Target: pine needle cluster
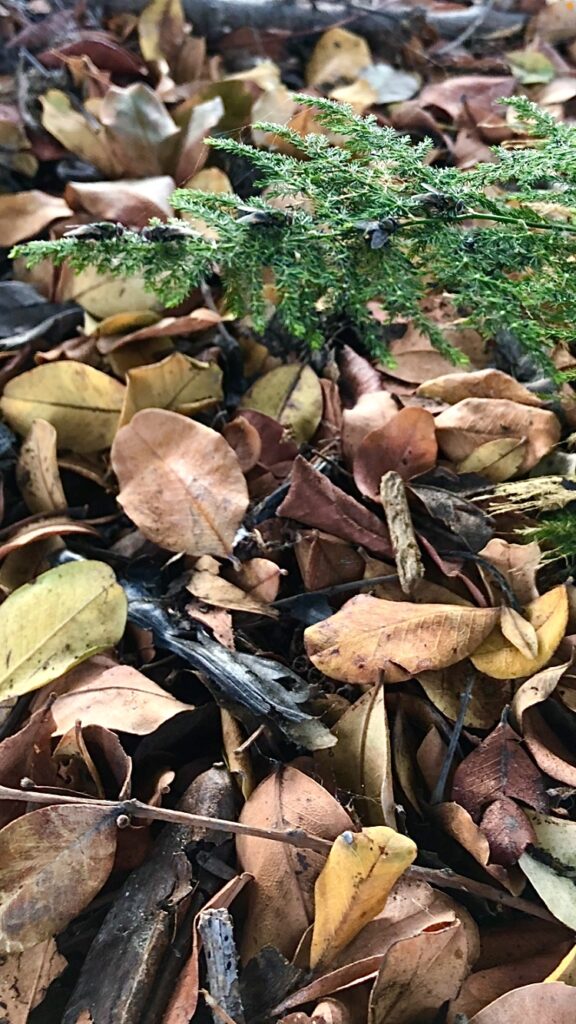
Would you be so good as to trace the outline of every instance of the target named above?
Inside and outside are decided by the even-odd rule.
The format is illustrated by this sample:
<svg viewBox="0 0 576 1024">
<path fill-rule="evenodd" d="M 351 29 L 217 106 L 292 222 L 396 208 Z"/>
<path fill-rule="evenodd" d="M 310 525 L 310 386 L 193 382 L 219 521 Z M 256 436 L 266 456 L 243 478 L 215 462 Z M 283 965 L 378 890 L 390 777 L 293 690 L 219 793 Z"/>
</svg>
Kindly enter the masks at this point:
<svg viewBox="0 0 576 1024">
<path fill-rule="evenodd" d="M 438 325 L 424 313 L 429 296 L 447 293 L 465 325 L 475 327 L 488 339 L 506 330 L 539 365 L 554 374 L 550 355 L 555 347 L 573 342 L 576 319 L 576 127 L 559 123 L 523 97 L 509 101 L 532 137 L 520 137 L 517 146 L 495 148 L 493 161 L 467 171 L 430 165 L 431 141 L 414 145 L 407 137 L 332 101 L 299 97 L 313 112 L 327 134 L 300 135 L 287 126 L 259 124 L 259 128 L 276 136 L 284 151 L 260 149 L 230 138 L 210 139 L 210 146 L 251 160 L 266 195 L 243 200 L 234 195 L 179 189 L 170 200 L 183 217 L 156 231 L 125 231 L 100 239 L 77 237 L 28 243 L 13 250 L 31 265 L 47 258 L 80 271 L 89 266 L 121 276 L 140 274 L 166 307 L 179 305 L 192 289 L 217 273 L 222 282 L 227 311 L 238 317 L 249 317 L 256 331 L 263 332 L 273 307 L 283 327 L 295 341 L 317 348 L 327 343 L 335 323 L 345 323 L 370 353 L 385 359 L 387 325 L 410 317 L 440 351 L 463 363 L 464 357 L 449 344 Z"/>
</svg>

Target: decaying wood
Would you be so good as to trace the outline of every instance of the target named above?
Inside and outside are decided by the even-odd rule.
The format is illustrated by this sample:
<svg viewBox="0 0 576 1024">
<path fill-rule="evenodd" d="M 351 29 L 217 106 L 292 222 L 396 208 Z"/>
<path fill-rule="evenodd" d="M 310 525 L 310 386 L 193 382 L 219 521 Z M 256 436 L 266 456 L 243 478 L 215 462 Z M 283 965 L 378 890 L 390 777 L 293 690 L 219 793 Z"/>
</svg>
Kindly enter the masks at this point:
<svg viewBox="0 0 576 1024">
<path fill-rule="evenodd" d="M 405 594 L 412 595 L 415 585 L 424 577 L 424 570 L 407 500 L 404 481 L 396 471 L 389 471 L 383 475 L 380 484 L 380 497 L 384 510 L 396 563 L 400 585 Z"/>
<path fill-rule="evenodd" d="M 240 992 L 237 964 L 238 960 L 234 939 L 232 918 L 230 912 L 224 908 L 205 910 L 199 915 L 198 928 L 203 943 L 207 969 L 207 982 L 210 995 L 215 1005 L 212 1010 L 215 1024 L 221 1024 L 220 1010 L 236 1024 L 244 1024 L 245 1018 Z"/>
</svg>

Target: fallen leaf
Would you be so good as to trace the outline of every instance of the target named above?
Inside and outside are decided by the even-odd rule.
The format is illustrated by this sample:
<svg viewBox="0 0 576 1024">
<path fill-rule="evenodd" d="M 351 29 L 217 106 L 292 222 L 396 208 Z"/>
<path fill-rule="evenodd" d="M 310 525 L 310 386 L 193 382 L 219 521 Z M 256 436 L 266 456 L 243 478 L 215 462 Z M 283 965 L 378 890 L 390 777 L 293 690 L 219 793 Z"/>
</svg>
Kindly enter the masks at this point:
<svg viewBox="0 0 576 1024">
<path fill-rule="evenodd" d="M 531 850 L 523 854 L 519 861 L 520 867 L 540 897 L 554 916 L 573 930 L 576 923 L 576 910 L 573 898 L 573 877 L 576 866 L 576 823 L 563 819 L 527 810 L 526 814 L 536 834 L 536 840 Z"/>
<path fill-rule="evenodd" d="M 514 609 L 504 604 L 501 609 L 500 628 L 503 635 L 526 659 L 534 659 L 538 654 L 538 637 L 534 626 Z"/>
<path fill-rule="evenodd" d="M 360 72 L 372 64 L 372 57 L 367 42 L 360 36 L 339 27 L 333 27 L 324 32 L 316 44 L 306 68 L 306 84 L 310 86 L 328 84 L 341 80 L 353 81 Z"/>
<path fill-rule="evenodd" d="M 266 603 L 271 603 L 277 599 L 281 577 L 286 574 L 286 570 L 281 569 L 275 562 L 265 558 L 253 558 L 242 562 L 238 568 L 233 571 L 234 582 L 248 595 L 254 599 Z"/>
<path fill-rule="evenodd" d="M 545 980 L 547 983 L 558 982 L 573 986 L 576 984 L 576 946 L 571 949 Z"/>
<path fill-rule="evenodd" d="M 72 211 L 65 200 L 36 189 L 24 192 L 0 195 L 0 246 L 9 248 L 17 243 L 40 234 L 55 220 L 71 216 Z"/>
<path fill-rule="evenodd" d="M 542 772 L 549 777 L 572 787 L 576 785 L 576 767 L 573 754 L 569 747 L 555 731 L 551 728 L 538 708 L 532 707 L 523 712 L 523 737 L 530 754 Z"/>
<path fill-rule="evenodd" d="M 416 605 L 406 602 L 391 602 L 365 595 L 360 595 L 351 599 L 333 616 L 307 629 L 305 633 L 306 650 L 314 665 L 329 677 L 352 683 L 378 682 L 382 672 L 389 681 L 398 681 L 396 665 L 403 670 L 402 678 L 422 671 L 446 667 L 462 660 L 475 650 L 492 629 L 499 616 L 499 610 L 470 608 L 454 605 Z"/>
<path fill-rule="evenodd" d="M 374 826 L 363 829 L 361 833 L 346 831 L 336 839 L 315 885 L 315 913 L 311 944 L 310 967 L 316 970 L 320 963 L 331 960 L 334 954 L 344 948 L 374 916 L 380 913 L 393 886 L 416 857 L 417 847 L 411 839 L 386 826 Z"/>
<path fill-rule="evenodd" d="M 243 416 L 236 416 L 233 420 L 223 425 L 222 433 L 226 440 L 237 456 L 239 464 L 243 472 L 247 473 L 257 465 L 260 460 L 262 449 L 262 444 L 260 435 L 255 427 Z"/>
<path fill-rule="evenodd" d="M 427 411 L 417 408 L 405 408 L 396 414 L 387 424 L 368 433 L 359 444 L 354 457 L 353 468 L 354 480 L 360 492 L 375 501 L 379 501 L 381 477 L 392 469 L 406 481 L 435 467 L 438 451 L 433 416 Z"/>
<path fill-rule="evenodd" d="M 452 788 L 452 799 L 460 804 L 477 820 L 485 806 L 495 800 L 505 797 L 515 798 L 539 811 L 545 811 L 547 807 L 544 781 L 541 774 L 521 746 L 521 739 L 507 723 L 500 723 L 461 763 L 456 770 Z"/>
<path fill-rule="evenodd" d="M 509 991 L 546 980 L 554 981 L 562 979 L 545 977 L 550 970 L 550 965 L 558 962 L 563 946 L 557 943 L 549 946 L 545 951 L 520 959 L 511 956 L 510 949 L 505 952 L 501 963 L 488 969 L 476 970 L 466 979 L 457 997 L 451 1004 L 447 1020 L 449 1024 L 458 1024 L 458 1013 L 464 1014 L 469 1018 Z"/>
<path fill-rule="evenodd" d="M 52 424 L 42 419 L 35 419 L 32 423 L 30 429 L 21 446 L 16 469 L 16 479 L 21 493 L 31 513 L 61 511 L 66 508 L 67 503 L 60 477 L 57 460 L 57 432 Z"/>
<path fill-rule="evenodd" d="M 103 126 L 108 150 L 120 172 L 110 177 L 146 177 L 164 173 L 170 161 L 171 149 L 180 132 L 164 105 L 151 87 L 140 81 L 123 88 L 112 85 L 104 96 L 99 109 L 99 119 Z"/>
<path fill-rule="evenodd" d="M 432 1024 L 440 1006 L 456 996 L 470 968 L 467 956 L 466 936 L 459 920 L 440 927 L 433 928 L 393 946 L 379 971 L 371 993 L 368 1020 L 370 1024 Z"/>
<path fill-rule="evenodd" d="M 178 414 L 164 410 L 151 409 L 139 412 L 116 436 L 111 454 L 112 465 L 120 484 L 119 503 L 147 538 L 169 550 L 196 555 L 225 555 L 230 553 L 236 532 L 248 507 L 248 494 L 245 480 L 233 451 L 224 439 L 212 429 Z"/>
<path fill-rule="evenodd" d="M 22 778 L 36 778 L 36 767 L 38 760 L 42 761 L 49 752 L 54 723 L 49 700 L 46 700 L 43 707 L 32 713 L 27 721 L 19 731 L 3 739 L 0 745 L 0 774 L 2 785 L 19 790 Z M 25 812 L 27 806 L 24 802 L 13 800 L 2 800 L 0 807 L 0 828 Z"/>
<path fill-rule="evenodd" d="M 4 954 L 25 950 L 57 934 L 86 907 L 106 882 L 113 864 L 117 841 L 116 810 L 79 804 L 42 807 L 19 818 L 0 831 L 0 949 Z"/>
<path fill-rule="evenodd" d="M 238 857 L 243 869 L 253 875 L 255 880 L 248 893 L 248 909 L 243 930 L 242 955 L 245 961 L 266 945 L 273 945 L 286 956 L 291 956 L 314 915 L 314 886 L 325 860 L 323 855 L 314 851 L 297 849 L 285 844 L 248 836 L 238 836 L 236 842 Z M 353 826 L 346 812 L 330 794 L 309 777 L 289 766 L 268 777 L 255 790 L 243 808 L 239 820 L 245 824 L 278 829 L 301 828 L 313 835 L 332 840 Z"/>
<path fill-rule="evenodd" d="M 466 373 L 457 372 L 428 380 L 417 388 L 416 394 L 450 404 L 455 404 L 463 400 L 474 398 L 495 399 L 504 399 L 534 407 L 541 407 L 542 401 L 517 380 L 500 370 L 490 368 Z"/>
<path fill-rule="evenodd" d="M 566 587 L 562 585 L 557 587 L 533 601 L 525 609 L 526 618 L 536 631 L 538 642 L 537 656 L 526 656 L 504 636 L 499 625 L 471 655 L 471 660 L 478 670 L 496 679 L 505 679 L 529 676 L 545 666 L 552 656 L 563 638 L 568 620 L 568 601 Z"/>
<path fill-rule="evenodd" d="M 395 826 L 395 806 L 393 797 L 389 734 L 383 687 L 378 686 L 364 694 L 341 716 L 332 730 L 338 739 L 336 745 L 328 750 L 316 752 L 316 760 L 332 769 L 339 788 L 345 791 L 347 797 L 351 796 L 362 821 L 370 825 L 382 825 Z"/>
<path fill-rule="evenodd" d="M 528 846 L 534 842 L 535 834 L 522 808 L 511 799 L 505 798 L 496 800 L 488 806 L 480 821 L 480 828 L 489 842 L 491 859 L 494 863 L 507 867 L 515 865 Z"/>
<path fill-rule="evenodd" d="M 54 722 L 54 734 L 59 735 L 67 732 L 79 720 L 83 726 L 96 725 L 137 735 L 147 735 L 177 714 L 194 711 L 194 705 L 183 703 L 133 667 L 126 665 L 110 665 L 109 659 L 94 656 L 69 672 L 52 684 L 51 691 L 57 694 L 51 709 Z"/>
<path fill-rule="evenodd" d="M 97 531 L 91 526 L 62 517 L 50 517 L 42 521 L 29 523 L 15 530 L 4 544 L 0 543 L 0 559 L 4 558 L 12 552 L 37 544 L 42 541 L 68 534 L 80 534 L 98 536 Z"/>
<path fill-rule="evenodd" d="M 20 434 L 27 435 L 36 419 L 43 419 L 52 424 L 57 433 L 58 447 L 82 453 L 94 452 L 110 446 L 115 435 L 125 394 L 124 386 L 108 375 L 88 365 L 69 360 L 39 366 L 12 379 L 5 387 L 0 403 L 0 408 L 9 425 Z"/>
<path fill-rule="evenodd" d="M 268 415 L 289 430 L 295 441 L 299 444 L 309 440 L 314 434 L 321 420 L 323 404 L 322 389 L 317 375 L 308 365 L 290 364 L 273 369 L 257 380 L 243 397 L 240 403 L 239 409 L 250 409 Z"/>
<path fill-rule="evenodd" d="M 175 62 L 185 38 L 186 26 L 184 14 L 180 0 L 152 0 L 144 9 L 138 19 L 138 42 L 144 60 L 151 62 L 160 62 L 165 61 L 170 67 Z"/>
<path fill-rule="evenodd" d="M 373 391 L 361 394 L 352 409 L 345 409 L 343 413 L 342 440 L 343 455 L 350 464 L 360 444 L 366 435 L 373 431 L 386 426 L 398 413 L 398 408 L 389 392 L 383 391 Z"/>
<path fill-rule="evenodd" d="M 50 570 L 12 593 L 0 607 L 0 646 L 4 653 L 4 662 L 0 677 L 0 694 L 4 697 L 27 693 L 56 679 L 75 665 L 96 653 L 116 644 L 123 635 L 126 620 L 127 604 L 123 590 L 117 583 L 113 571 L 103 563 L 92 561 L 68 562 Z"/>
<path fill-rule="evenodd" d="M 303 531 L 295 545 L 295 555 L 305 588 L 308 592 L 318 590 L 345 582 L 362 579 L 365 566 L 365 562 L 361 555 L 349 544 L 337 538 L 316 530 L 317 531 Z"/>
<path fill-rule="evenodd" d="M 501 572 L 521 604 L 525 605 L 539 597 L 536 585 L 536 574 L 542 559 L 542 553 L 536 541 L 525 544 L 514 544 L 497 537 L 491 539 L 479 553 Z M 492 585 L 495 579 L 488 577 Z"/>
<path fill-rule="evenodd" d="M 293 466 L 289 491 L 277 511 L 278 516 L 293 518 L 309 526 L 318 528 L 343 539 L 362 546 L 377 555 L 390 556 L 392 552 L 386 527 L 380 519 L 330 481 L 306 462 L 304 458 L 298 455 Z"/>
<path fill-rule="evenodd" d="M 459 474 L 474 473 L 482 475 L 492 482 L 501 482 L 509 479 L 520 471 L 525 461 L 527 443 L 524 439 L 508 438 L 503 437 L 482 444 L 458 464 L 457 469 Z"/>
<path fill-rule="evenodd" d="M 190 416 L 216 404 L 222 399 L 222 372 L 216 363 L 204 363 L 176 352 L 159 362 L 134 368 L 127 372 L 127 386 L 119 426 L 124 427 L 139 410 L 150 408 L 168 409 L 186 416 Z"/>
<path fill-rule="evenodd" d="M 509 869 L 504 867 L 492 859 L 490 846 L 487 836 L 474 821 L 468 811 L 459 804 L 452 802 L 448 802 L 435 806 L 433 812 L 434 818 L 438 821 L 449 836 L 462 846 L 483 869 L 511 892 L 517 895 L 523 890 L 522 876 L 515 867 Z"/>
<path fill-rule="evenodd" d="M 96 333 L 98 337 L 98 349 L 103 355 L 108 355 L 127 346 L 147 340 L 164 337 L 168 335 L 180 336 L 200 332 L 221 323 L 221 317 L 217 312 L 201 307 L 184 316 L 174 316 L 159 318 L 149 310 L 138 313 L 126 313 L 115 316 L 110 316 L 99 325 Z M 122 322 L 131 318 L 134 329 L 130 330 L 128 323 L 122 330 Z M 139 325 L 134 323 L 137 316 L 143 319 L 147 317 L 149 321 Z"/>
<path fill-rule="evenodd" d="M 233 611 L 262 615 L 273 618 L 277 617 L 278 612 L 263 602 L 248 594 L 239 587 L 218 575 L 206 570 L 196 570 L 192 575 L 186 586 L 187 590 L 201 602 Z"/>
<path fill-rule="evenodd" d="M 520 468 L 524 472 L 531 468 L 560 441 L 560 424 L 555 415 L 545 410 L 534 408 L 504 399 L 466 398 L 443 412 L 435 419 L 439 445 L 446 456 L 459 464 L 473 453 L 480 445 L 506 437 L 526 442 L 525 456 Z"/>
<path fill-rule="evenodd" d="M 441 671 L 418 673 L 418 681 L 429 698 L 442 714 L 452 721 L 456 721 L 462 706 L 461 695 L 467 680 L 470 667 L 468 663 L 463 663 Z M 500 718 L 504 707 L 510 701 L 512 694 L 511 686 L 484 676 L 478 678 L 472 690 L 471 699 L 465 711 L 463 723 L 465 727 L 477 729 L 490 729 Z"/>
<path fill-rule="evenodd" d="M 136 229 L 144 228 L 152 218 L 165 218 L 173 215 L 169 200 L 176 186 L 173 178 L 167 175 L 163 175 L 136 180 L 132 179 L 98 182 L 68 182 L 65 191 L 65 199 L 73 209 L 86 211 L 96 220 L 108 220 L 118 222 Z"/>
<path fill-rule="evenodd" d="M 27 1024 L 30 1012 L 42 1002 L 52 982 L 61 975 L 67 966 L 67 960 L 60 954 L 53 938 L 49 938 L 21 952 L 3 956 L 0 965 L 0 997 L 2 1001 L 2 1008 L 6 1021 L 12 1024 Z"/>
<path fill-rule="evenodd" d="M 536 704 L 547 699 L 553 692 L 564 674 L 571 665 L 570 661 L 556 666 L 551 666 L 541 671 L 528 679 L 520 685 L 515 694 L 512 702 L 511 711 L 512 717 L 518 729 L 522 729 L 524 712 Z"/>
<path fill-rule="evenodd" d="M 50 89 L 39 98 L 42 108 L 42 124 L 46 131 L 56 139 L 68 150 L 87 162 L 97 167 L 105 178 L 118 178 L 123 176 L 124 169 L 110 149 L 104 128 L 95 118 L 90 118 L 84 109 L 78 110 L 73 107 L 70 99 L 62 90 Z"/>
<path fill-rule="evenodd" d="M 576 989 L 560 983 L 550 983 L 542 982 L 517 988 L 503 995 L 471 1018 L 468 1024 L 525 1024 L 529 1021 L 538 1021 L 542 1024 L 572 1024 L 576 1010 Z"/>
</svg>

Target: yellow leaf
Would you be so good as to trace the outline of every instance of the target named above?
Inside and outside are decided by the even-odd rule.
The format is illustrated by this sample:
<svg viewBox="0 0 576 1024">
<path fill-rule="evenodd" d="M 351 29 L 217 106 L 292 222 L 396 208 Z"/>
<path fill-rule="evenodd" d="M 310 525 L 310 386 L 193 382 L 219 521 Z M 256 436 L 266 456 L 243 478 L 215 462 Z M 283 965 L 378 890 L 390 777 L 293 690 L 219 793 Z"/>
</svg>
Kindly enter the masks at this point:
<svg viewBox="0 0 576 1024">
<path fill-rule="evenodd" d="M 521 869 L 546 906 L 557 919 L 573 931 L 576 929 L 576 907 L 574 899 L 574 876 L 576 869 L 576 823 L 568 820 L 542 814 L 524 807 L 524 811 L 536 835 L 535 841 L 521 856 L 518 863 Z"/>
<path fill-rule="evenodd" d="M 560 982 L 572 986 L 576 986 L 576 946 L 574 946 L 560 962 L 556 968 L 543 980 L 547 983 Z"/>
<path fill-rule="evenodd" d="M 328 961 L 357 935 L 359 931 L 381 911 L 394 884 L 416 857 L 417 848 L 412 840 L 385 826 L 364 828 L 361 833 L 344 832 L 335 840 L 325 865 L 316 882 L 315 889 L 315 917 L 311 945 L 310 964 L 313 969 L 320 963 Z"/>
<path fill-rule="evenodd" d="M 127 610 L 126 598 L 111 569 L 103 563 L 95 561 L 71 562 L 50 570 L 12 593 L 0 607 L 0 649 L 2 653 L 2 665 L 0 669 L 0 699 L 30 692 L 56 679 L 81 661 L 116 644 L 124 632 Z"/>
<path fill-rule="evenodd" d="M 566 587 L 561 585 L 538 598 L 526 607 L 525 616 L 536 632 L 538 643 L 537 653 L 532 657 L 520 652 L 503 633 L 498 625 L 470 657 L 478 671 L 497 679 L 517 678 L 531 675 L 545 666 L 557 648 L 564 636 L 569 612 Z"/>
<path fill-rule="evenodd" d="M 144 9 L 138 21 L 138 39 L 141 52 L 146 61 L 153 62 L 169 61 L 173 55 L 173 50 L 178 48 L 177 44 L 182 45 L 185 33 L 185 18 L 180 0 L 153 0 Z"/>
<path fill-rule="evenodd" d="M 321 419 L 323 404 L 322 391 L 318 377 L 308 365 L 292 364 L 278 367 L 265 374 L 249 390 L 240 402 L 240 408 L 256 410 L 277 420 L 284 426 L 290 429 L 295 440 L 299 443 L 309 440 L 315 432 Z"/>
<path fill-rule="evenodd" d="M 350 599 L 335 615 L 305 629 L 306 651 L 316 667 L 331 678 L 354 683 L 379 682 L 382 672 L 388 681 L 395 682 L 406 679 L 407 675 L 446 667 L 457 663 L 477 649 L 499 620 L 499 609 L 483 609 L 444 604 L 414 604 L 407 602 L 382 600 L 365 594 Z"/>
<path fill-rule="evenodd" d="M 492 482 L 502 482 L 517 474 L 525 460 L 526 450 L 526 443 L 524 439 L 501 437 L 482 444 L 463 460 L 457 467 L 459 473 L 480 473 Z"/>
<path fill-rule="evenodd" d="M 70 98 L 62 91 L 57 89 L 50 89 L 39 99 L 42 106 L 42 126 L 67 149 L 80 158 L 96 166 L 106 179 L 121 177 L 122 165 L 117 162 L 108 140 L 104 126 L 94 117 L 89 118 L 87 112 L 73 109 Z"/>
<path fill-rule="evenodd" d="M 205 363 L 176 352 L 159 362 L 131 369 L 127 374 L 127 387 L 119 427 L 126 425 L 139 410 L 152 407 L 171 410 L 186 415 L 191 415 L 215 404 L 222 398 L 222 372 L 216 363 Z"/>
<path fill-rule="evenodd" d="M 338 27 L 327 29 L 319 39 L 312 54 L 306 70 L 306 85 L 333 83 L 339 80 L 353 81 L 361 71 L 372 64 L 372 56 L 367 43 L 361 36 Z"/>
<path fill-rule="evenodd" d="M 83 453 L 98 451 L 110 446 L 115 435 L 125 393 L 124 386 L 108 375 L 88 365 L 71 360 L 43 364 L 10 380 L 6 386 L 0 402 L 0 408 L 9 425 L 20 434 L 27 435 L 35 419 L 45 419 L 56 429 L 59 447 Z"/>
</svg>

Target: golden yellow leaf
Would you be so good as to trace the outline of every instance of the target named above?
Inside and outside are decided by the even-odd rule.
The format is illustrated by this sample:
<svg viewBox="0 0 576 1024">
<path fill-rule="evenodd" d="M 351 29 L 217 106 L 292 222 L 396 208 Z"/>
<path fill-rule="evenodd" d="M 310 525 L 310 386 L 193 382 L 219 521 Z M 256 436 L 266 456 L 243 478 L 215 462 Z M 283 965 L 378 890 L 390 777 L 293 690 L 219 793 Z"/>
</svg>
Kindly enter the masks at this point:
<svg viewBox="0 0 576 1024">
<path fill-rule="evenodd" d="M 217 403 L 222 397 L 222 372 L 216 363 L 206 363 L 186 356 L 179 352 L 175 352 L 159 362 L 134 368 L 127 372 L 127 387 L 119 425 L 123 426 L 129 422 L 136 413 L 142 409 L 153 407 L 172 410 L 185 415 L 191 415 Z"/>
<path fill-rule="evenodd" d="M 127 604 L 125 595 L 109 566 L 97 561 L 68 562 L 50 570 L 12 593 L 0 607 L 0 649 L 2 653 L 2 665 L 0 669 L 0 691 L 1 699 L 30 692 L 56 679 L 83 660 L 116 644 L 122 636 L 126 624 Z"/>
<path fill-rule="evenodd" d="M 503 633 L 498 625 L 470 657 L 477 670 L 497 679 L 505 679 L 529 676 L 545 666 L 557 648 L 563 638 L 568 620 L 568 600 L 566 587 L 562 584 L 530 603 L 525 610 L 526 619 L 535 629 L 538 641 L 537 653 L 532 657 L 522 653 Z"/>
<path fill-rule="evenodd" d="M 344 832 L 335 841 L 315 886 L 315 915 L 311 946 L 310 965 L 312 969 L 329 960 L 349 943 L 367 923 L 380 913 L 394 884 L 416 857 L 417 847 L 411 839 L 384 825 L 362 829 L 361 833 Z"/>
<path fill-rule="evenodd" d="M 322 392 L 318 376 L 308 365 L 290 364 L 272 370 L 256 381 L 243 398 L 240 404 L 240 408 L 256 410 L 275 419 L 290 430 L 295 440 L 299 443 L 309 440 L 315 432 L 321 419 L 323 404 Z"/>
<path fill-rule="evenodd" d="M 86 364 L 70 360 L 43 364 L 8 381 L 0 402 L 0 408 L 8 424 L 17 432 L 24 435 L 28 433 L 35 419 L 45 419 L 56 429 L 59 447 L 82 453 L 94 452 L 109 447 L 114 439 L 125 394 L 124 386 L 108 375 Z"/>
<path fill-rule="evenodd" d="M 358 73 L 372 64 L 372 56 L 367 43 L 361 36 L 338 27 L 327 29 L 319 39 L 310 58 L 306 71 L 306 85 L 313 85 L 331 83 L 341 80 L 352 81 L 358 77 Z"/>
<path fill-rule="evenodd" d="M 316 667 L 331 678 L 353 683 L 377 683 L 382 673 L 386 679 L 392 682 L 407 678 L 406 673 L 412 674 L 453 665 L 470 655 L 488 635 L 499 620 L 500 609 L 484 609 L 444 604 L 416 604 L 398 601 L 388 601 L 366 595 L 359 595 L 349 601 L 334 615 L 305 629 L 306 651 Z"/>
</svg>

